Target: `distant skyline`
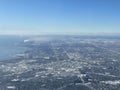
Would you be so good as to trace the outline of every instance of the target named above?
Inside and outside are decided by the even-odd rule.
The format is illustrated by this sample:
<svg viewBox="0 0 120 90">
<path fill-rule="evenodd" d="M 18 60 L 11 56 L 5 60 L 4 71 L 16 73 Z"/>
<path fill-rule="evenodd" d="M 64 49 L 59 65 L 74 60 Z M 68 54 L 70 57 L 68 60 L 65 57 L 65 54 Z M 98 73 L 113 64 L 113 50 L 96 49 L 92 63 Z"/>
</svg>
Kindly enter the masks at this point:
<svg viewBox="0 0 120 90">
<path fill-rule="evenodd" d="M 107 33 L 112 34 L 112 33 L 116 34 L 120 33 L 120 0 L 0 0 L 0 34 L 21 34 L 25 35 L 30 34 L 56 34 L 105 34 Z"/>
</svg>

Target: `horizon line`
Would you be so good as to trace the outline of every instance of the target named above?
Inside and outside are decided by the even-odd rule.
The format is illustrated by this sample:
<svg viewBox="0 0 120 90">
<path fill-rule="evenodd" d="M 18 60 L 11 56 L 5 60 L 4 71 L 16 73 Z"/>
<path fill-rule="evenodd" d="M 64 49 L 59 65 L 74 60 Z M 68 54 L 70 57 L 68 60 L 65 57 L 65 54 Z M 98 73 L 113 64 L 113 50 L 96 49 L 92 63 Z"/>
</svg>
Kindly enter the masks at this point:
<svg viewBox="0 0 120 90">
<path fill-rule="evenodd" d="M 82 32 L 76 33 L 78 32 L 72 33 L 68 32 L 70 33 L 57 32 L 54 32 L 50 33 L 52 32 L 48 33 L 38 32 L 40 33 L 0 33 L 0 35 L 17 35 L 30 36 L 44 35 L 95 35 L 99 36 L 104 35 L 120 35 L 120 32 Z"/>
</svg>

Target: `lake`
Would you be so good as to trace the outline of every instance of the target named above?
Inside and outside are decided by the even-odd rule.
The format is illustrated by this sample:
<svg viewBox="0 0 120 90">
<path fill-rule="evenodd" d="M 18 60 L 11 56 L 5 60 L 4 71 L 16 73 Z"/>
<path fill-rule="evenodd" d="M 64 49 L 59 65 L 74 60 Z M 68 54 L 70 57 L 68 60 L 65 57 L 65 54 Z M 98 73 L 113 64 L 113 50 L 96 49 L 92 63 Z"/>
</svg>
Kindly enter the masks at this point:
<svg viewBox="0 0 120 90">
<path fill-rule="evenodd" d="M 25 47 L 21 47 L 23 46 L 19 43 L 22 43 L 23 42 L 25 38 L 20 36 L 5 35 L 4 35 L 0 35 L 0 61 L 11 59 L 16 57 L 14 56 L 19 53 L 21 53 L 25 51 Z"/>
</svg>

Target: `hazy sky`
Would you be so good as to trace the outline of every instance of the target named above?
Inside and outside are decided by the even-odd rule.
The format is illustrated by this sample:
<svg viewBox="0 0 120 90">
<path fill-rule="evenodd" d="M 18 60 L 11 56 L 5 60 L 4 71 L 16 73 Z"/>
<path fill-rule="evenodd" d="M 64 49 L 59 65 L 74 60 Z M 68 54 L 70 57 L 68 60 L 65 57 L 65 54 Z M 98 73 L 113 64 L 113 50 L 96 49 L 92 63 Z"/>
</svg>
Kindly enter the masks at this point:
<svg viewBox="0 0 120 90">
<path fill-rule="evenodd" d="M 115 33 L 120 32 L 120 0 L 0 0 L 0 34 L 44 34 L 49 33 L 47 34 L 58 33 L 76 34 L 81 33 L 108 33 L 113 32 Z"/>
</svg>

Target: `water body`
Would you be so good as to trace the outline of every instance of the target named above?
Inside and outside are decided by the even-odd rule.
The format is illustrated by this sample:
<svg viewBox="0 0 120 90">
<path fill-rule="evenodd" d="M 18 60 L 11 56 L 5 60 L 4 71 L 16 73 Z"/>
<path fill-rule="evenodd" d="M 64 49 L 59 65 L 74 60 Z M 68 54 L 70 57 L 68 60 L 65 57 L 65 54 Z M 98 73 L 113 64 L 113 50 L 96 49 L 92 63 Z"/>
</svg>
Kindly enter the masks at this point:
<svg viewBox="0 0 120 90">
<path fill-rule="evenodd" d="M 7 35 L 0 35 L 0 61 L 11 59 L 16 57 L 14 56 L 19 53 L 23 53 L 25 51 L 25 47 L 24 47 L 21 45 L 19 44 L 22 43 L 24 41 L 24 37 L 18 36 L 13 36 L 9 35 L 11 36 Z"/>
</svg>

